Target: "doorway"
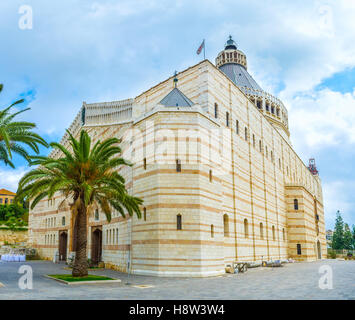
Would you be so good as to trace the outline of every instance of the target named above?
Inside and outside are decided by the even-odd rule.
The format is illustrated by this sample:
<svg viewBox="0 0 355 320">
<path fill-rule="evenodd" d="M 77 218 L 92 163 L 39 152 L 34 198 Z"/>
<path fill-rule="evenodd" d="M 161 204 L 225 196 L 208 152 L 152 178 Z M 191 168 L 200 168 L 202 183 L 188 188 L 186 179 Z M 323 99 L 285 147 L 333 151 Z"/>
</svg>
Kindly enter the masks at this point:
<svg viewBox="0 0 355 320">
<path fill-rule="evenodd" d="M 67 244 L 68 236 L 67 231 L 60 231 L 59 238 L 59 261 L 66 261 L 67 257 Z"/>
<path fill-rule="evenodd" d="M 91 243 L 92 243 L 91 248 L 91 259 L 93 264 L 96 265 L 101 261 L 102 253 L 102 232 L 101 228 L 95 227 L 93 230 L 92 234 L 92 238 Z"/>
</svg>

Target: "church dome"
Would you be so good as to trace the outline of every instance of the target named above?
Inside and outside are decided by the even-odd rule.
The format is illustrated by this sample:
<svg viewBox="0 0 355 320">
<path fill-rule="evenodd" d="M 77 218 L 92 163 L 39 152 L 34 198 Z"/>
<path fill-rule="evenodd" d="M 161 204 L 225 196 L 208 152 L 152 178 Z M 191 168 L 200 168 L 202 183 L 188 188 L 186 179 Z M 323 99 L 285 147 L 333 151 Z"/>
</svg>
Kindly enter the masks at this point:
<svg viewBox="0 0 355 320">
<path fill-rule="evenodd" d="M 247 69 L 247 59 L 245 54 L 237 48 L 238 47 L 230 35 L 226 43 L 224 50 L 219 53 L 216 59 L 216 66 L 243 92 L 268 119 L 271 123 L 278 127 L 283 136 L 287 138 L 289 137 L 288 123 L 288 114 L 287 110 L 283 104 L 282 101 L 263 90 L 248 72 Z"/>
<path fill-rule="evenodd" d="M 245 68 L 245 67 L 239 64 L 233 63 L 227 63 L 220 66 L 219 69 L 230 79 L 239 87 L 245 87 L 250 88 L 256 90 L 262 90 L 260 86 L 258 84 L 248 72 Z"/>
</svg>

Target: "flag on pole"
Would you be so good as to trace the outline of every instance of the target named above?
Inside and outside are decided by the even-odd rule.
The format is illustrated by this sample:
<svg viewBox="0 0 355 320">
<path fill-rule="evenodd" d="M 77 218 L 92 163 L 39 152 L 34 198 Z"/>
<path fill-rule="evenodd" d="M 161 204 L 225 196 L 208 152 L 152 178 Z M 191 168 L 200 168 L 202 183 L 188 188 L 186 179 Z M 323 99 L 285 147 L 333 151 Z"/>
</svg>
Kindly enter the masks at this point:
<svg viewBox="0 0 355 320">
<path fill-rule="evenodd" d="M 205 40 L 203 40 L 203 41 L 197 50 L 196 54 L 197 53 L 198 56 L 201 52 L 203 48 L 204 50 L 205 44 Z"/>
</svg>

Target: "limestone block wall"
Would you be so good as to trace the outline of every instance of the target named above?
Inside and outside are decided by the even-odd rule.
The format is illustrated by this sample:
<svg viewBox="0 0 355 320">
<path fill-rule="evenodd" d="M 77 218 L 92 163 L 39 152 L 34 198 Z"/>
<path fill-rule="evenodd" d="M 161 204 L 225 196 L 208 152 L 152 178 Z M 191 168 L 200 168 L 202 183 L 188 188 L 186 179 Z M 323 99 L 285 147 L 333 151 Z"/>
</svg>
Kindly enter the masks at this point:
<svg viewBox="0 0 355 320">
<path fill-rule="evenodd" d="M 5 229 L 0 229 L 0 246 L 6 244 L 4 243 L 13 244 L 21 242 L 27 242 L 28 238 L 28 232 L 27 230 L 21 231 L 14 231 L 10 230 L 3 228 Z"/>
</svg>

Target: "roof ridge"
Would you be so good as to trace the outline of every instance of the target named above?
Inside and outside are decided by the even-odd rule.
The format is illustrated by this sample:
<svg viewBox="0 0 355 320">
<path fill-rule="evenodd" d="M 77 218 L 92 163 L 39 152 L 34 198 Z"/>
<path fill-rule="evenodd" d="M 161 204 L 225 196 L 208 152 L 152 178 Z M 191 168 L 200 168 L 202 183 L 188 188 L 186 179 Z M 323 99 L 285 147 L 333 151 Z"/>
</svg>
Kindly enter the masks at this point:
<svg viewBox="0 0 355 320">
<path fill-rule="evenodd" d="M 176 87 L 174 87 L 159 103 L 167 107 L 174 107 L 178 106 L 183 107 L 190 107 L 194 104 L 190 99 L 185 96 L 185 94 Z"/>
</svg>

